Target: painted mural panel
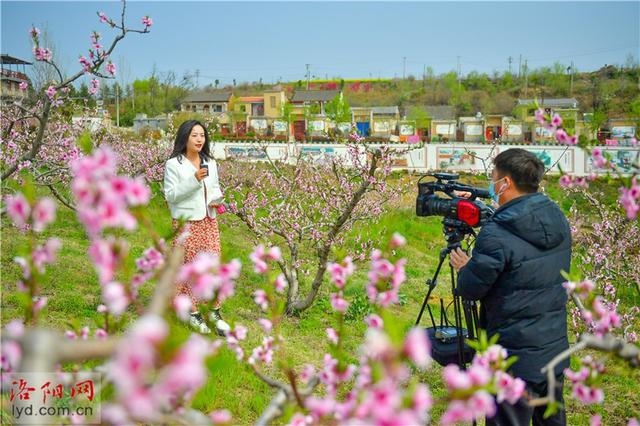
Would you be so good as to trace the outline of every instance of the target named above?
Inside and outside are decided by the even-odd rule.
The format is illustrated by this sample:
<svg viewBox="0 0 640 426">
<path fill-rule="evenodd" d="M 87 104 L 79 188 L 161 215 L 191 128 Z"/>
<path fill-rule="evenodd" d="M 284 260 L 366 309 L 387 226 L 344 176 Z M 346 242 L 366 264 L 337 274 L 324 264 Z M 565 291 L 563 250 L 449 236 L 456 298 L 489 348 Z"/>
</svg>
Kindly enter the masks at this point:
<svg viewBox="0 0 640 426">
<path fill-rule="evenodd" d="M 287 122 L 278 120 L 273 122 L 273 128 L 275 132 L 286 132 L 287 130 Z"/>
<path fill-rule="evenodd" d="M 487 159 L 498 154 L 498 149 L 493 149 L 493 153 L 491 147 L 439 147 L 436 152 L 438 168 L 446 170 L 471 171 L 478 170 L 482 171 L 485 167 L 481 159 Z M 490 164 L 490 160 L 488 160 L 486 165 Z"/>
<path fill-rule="evenodd" d="M 456 133 L 455 132 L 455 125 L 453 124 L 437 124 L 436 127 L 436 134 L 447 135 Z"/>
<path fill-rule="evenodd" d="M 399 128 L 400 134 L 401 135 L 406 136 L 415 134 L 415 126 L 412 124 L 400 124 Z"/>
<path fill-rule="evenodd" d="M 574 170 L 574 150 L 560 147 L 554 148 L 531 148 L 527 147 L 526 150 L 533 153 L 541 160 L 545 167 L 545 169 L 550 169 L 553 171 L 560 171 L 560 167 L 565 172 L 572 173 Z"/>
<path fill-rule="evenodd" d="M 317 146 L 304 146 L 299 148 L 302 157 L 309 159 L 315 162 L 319 162 L 321 163 L 329 161 L 336 155 L 336 151 L 333 147 Z"/>
<path fill-rule="evenodd" d="M 267 155 L 266 151 L 261 148 L 252 146 L 239 146 L 227 145 L 225 151 L 226 157 L 229 158 L 247 160 L 267 160 Z"/>
<path fill-rule="evenodd" d="M 637 161 L 640 161 L 640 149 L 606 149 L 605 151 L 612 157 L 611 161 L 615 164 L 620 172 L 625 173 L 632 173 L 633 169 L 632 165 Z M 591 160 L 591 157 L 585 155 L 585 171 L 589 173 L 593 172 L 599 174 L 606 173 L 607 169 L 594 167 Z"/>
</svg>

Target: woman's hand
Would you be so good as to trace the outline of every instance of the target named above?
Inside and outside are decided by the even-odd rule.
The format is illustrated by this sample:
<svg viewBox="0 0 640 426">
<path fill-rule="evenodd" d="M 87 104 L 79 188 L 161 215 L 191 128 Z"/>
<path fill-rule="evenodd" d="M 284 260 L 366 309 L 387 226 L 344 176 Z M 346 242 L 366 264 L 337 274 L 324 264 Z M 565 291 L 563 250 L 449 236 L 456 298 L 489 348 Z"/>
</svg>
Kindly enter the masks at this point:
<svg viewBox="0 0 640 426">
<path fill-rule="evenodd" d="M 201 168 L 197 171 L 196 171 L 194 175 L 199 182 L 203 180 L 208 174 L 208 169 L 206 168 Z"/>
<path fill-rule="evenodd" d="M 218 214 L 222 214 L 226 212 L 227 210 L 227 209 L 223 203 L 217 203 L 213 202 L 209 204 L 209 207 L 216 209 L 216 210 Z"/>
</svg>

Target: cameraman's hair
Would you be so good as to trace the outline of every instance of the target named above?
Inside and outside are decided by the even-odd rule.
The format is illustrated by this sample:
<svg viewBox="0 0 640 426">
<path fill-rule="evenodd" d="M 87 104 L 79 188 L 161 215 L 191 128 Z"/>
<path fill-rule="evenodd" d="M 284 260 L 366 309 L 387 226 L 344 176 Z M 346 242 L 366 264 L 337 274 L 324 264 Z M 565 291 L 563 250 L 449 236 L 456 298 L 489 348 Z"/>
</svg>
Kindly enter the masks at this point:
<svg viewBox="0 0 640 426">
<path fill-rule="evenodd" d="M 493 163 L 500 177 L 506 175 L 510 176 L 518 190 L 528 193 L 536 193 L 545 171 L 544 163 L 534 154 L 526 150 L 518 148 L 513 148 L 505 151 L 496 156 Z"/>
</svg>

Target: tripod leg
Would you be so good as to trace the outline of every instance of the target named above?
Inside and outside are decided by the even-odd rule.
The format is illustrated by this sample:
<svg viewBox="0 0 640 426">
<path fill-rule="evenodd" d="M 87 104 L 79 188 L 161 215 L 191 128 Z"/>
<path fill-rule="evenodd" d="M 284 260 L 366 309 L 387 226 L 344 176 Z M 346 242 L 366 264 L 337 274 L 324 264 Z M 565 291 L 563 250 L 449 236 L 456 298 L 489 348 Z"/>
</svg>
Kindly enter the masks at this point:
<svg viewBox="0 0 640 426">
<path fill-rule="evenodd" d="M 416 326 L 419 325 L 422 316 L 426 307 L 429 312 L 434 328 L 435 326 L 435 322 L 430 308 L 428 308 L 428 300 L 431 293 L 437 284 L 437 278 L 447 254 L 447 249 L 443 249 L 440 253 L 440 260 L 433 277 L 431 280 L 427 281 L 429 286 L 429 290 L 427 294 L 424 299 L 421 309 L 415 323 Z"/>
</svg>

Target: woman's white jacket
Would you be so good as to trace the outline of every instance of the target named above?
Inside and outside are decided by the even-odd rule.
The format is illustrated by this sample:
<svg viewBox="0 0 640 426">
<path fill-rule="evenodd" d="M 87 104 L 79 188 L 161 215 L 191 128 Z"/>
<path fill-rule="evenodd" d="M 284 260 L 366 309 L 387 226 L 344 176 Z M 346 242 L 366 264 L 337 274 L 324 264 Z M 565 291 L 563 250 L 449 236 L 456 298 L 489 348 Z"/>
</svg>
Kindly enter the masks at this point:
<svg viewBox="0 0 640 426">
<path fill-rule="evenodd" d="M 214 159 L 206 160 L 209 167 L 209 175 L 199 182 L 195 176 L 196 168 L 191 162 L 183 156 L 177 156 L 166 161 L 164 179 L 164 193 L 170 209 L 172 218 L 176 219 L 181 218 L 188 220 L 203 220 L 207 214 L 211 217 L 216 217 L 216 209 L 208 207 L 211 202 L 221 202 L 223 196 L 219 183 L 216 163 Z M 205 187 L 206 189 L 206 200 L 205 197 Z"/>
</svg>

